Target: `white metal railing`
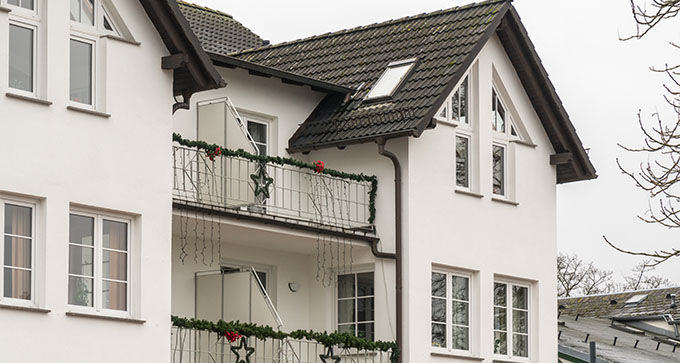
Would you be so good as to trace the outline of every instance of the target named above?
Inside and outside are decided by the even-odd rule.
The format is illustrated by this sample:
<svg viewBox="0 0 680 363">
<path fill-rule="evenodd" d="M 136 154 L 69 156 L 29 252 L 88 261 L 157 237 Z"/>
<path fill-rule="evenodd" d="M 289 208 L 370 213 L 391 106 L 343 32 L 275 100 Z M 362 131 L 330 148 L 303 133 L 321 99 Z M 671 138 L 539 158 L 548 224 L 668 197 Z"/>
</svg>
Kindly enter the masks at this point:
<svg viewBox="0 0 680 363">
<path fill-rule="evenodd" d="M 247 347 L 254 349 L 246 361 L 247 352 L 240 339 L 232 343 L 217 333 L 173 327 L 172 332 L 171 355 L 171 363 L 239 363 L 243 362 L 256 363 L 324 363 L 320 356 L 328 353 L 327 349 L 320 343 L 313 341 L 288 339 L 283 340 L 268 338 L 264 340 L 260 340 L 253 337 L 245 338 Z M 340 357 L 342 363 L 390 363 L 390 352 L 366 350 L 360 350 L 338 347 L 333 348 L 334 355 Z M 335 361 L 331 359 L 325 360 L 330 363 Z M 239 356 L 238 362 L 236 352 Z"/>
<path fill-rule="evenodd" d="M 216 156 L 212 161 L 204 151 L 181 146 L 173 146 L 174 172 L 174 198 L 181 201 L 292 219 L 343 228 L 363 228 L 370 227 L 370 199 L 371 183 L 367 181 L 361 182 L 327 175 L 289 165 L 282 165 L 267 163 L 265 167 L 266 176 L 274 180 L 268 188 L 269 199 L 262 194 L 256 195 L 257 177 L 262 164 L 245 158 L 229 156 Z"/>
</svg>

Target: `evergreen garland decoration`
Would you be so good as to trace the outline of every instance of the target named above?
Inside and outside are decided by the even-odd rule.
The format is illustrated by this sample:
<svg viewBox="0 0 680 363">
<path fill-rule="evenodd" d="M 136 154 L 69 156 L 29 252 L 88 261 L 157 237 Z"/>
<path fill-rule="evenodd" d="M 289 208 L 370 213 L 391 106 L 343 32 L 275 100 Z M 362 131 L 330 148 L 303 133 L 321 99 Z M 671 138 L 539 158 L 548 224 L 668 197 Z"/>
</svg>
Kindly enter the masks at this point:
<svg viewBox="0 0 680 363">
<path fill-rule="evenodd" d="M 173 133 L 173 141 L 185 147 L 196 148 L 203 150 L 210 156 L 217 156 L 240 157 L 255 162 L 294 166 L 303 169 L 307 169 L 323 174 L 338 178 L 361 182 L 369 182 L 371 186 L 369 192 L 369 217 L 368 222 L 374 224 L 376 211 L 375 206 L 378 184 L 377 177 L 373 175 L 358 174 L 348 173 L 328 168 L 324 168 L 319 172 L 317 165 L 301 161 L 293 158 L 268 156 L 266 155 L 257 155 L 247 152 L 243 149 L 233 150 L 222 147 L 216 144 L 209 144 L 204 141 L 200 141 L 184 139 L 179 133 Z"/>
<path fill-rule="evenodd" d="M 238 321 L 226 322 L 220 319 L 217 323 L 205 320 L 182 318 L 172 315 L 171 320 L 173 326 L 179 328 L 205 331 L 215 333 L 221 336 L 228 332 L 234 332 L 246 337 L 254 337 L 260 340 L 265 340 L 268 338 L 280 340 L 291 338 L 300 340 L 303 339 L 311 341 L 315 341 L 323 345 L 327 348 L 335 346 L 341 346 L 345 348 L 352 348 L 360 350 L 370 350 L 386 352 L 390 353 L 390 362 L 396 362 L 399 356 L 398 346 L 395 342 L 377 341 L 371 341 L 364 338 L 357 337 L 348 333 L 326 332 L 320 333 L 309 330 L 296 330 L 289 333 L 278 331 L 269 326 L 262 326 L 250 323 L 242 323 Z"/>
</svg>

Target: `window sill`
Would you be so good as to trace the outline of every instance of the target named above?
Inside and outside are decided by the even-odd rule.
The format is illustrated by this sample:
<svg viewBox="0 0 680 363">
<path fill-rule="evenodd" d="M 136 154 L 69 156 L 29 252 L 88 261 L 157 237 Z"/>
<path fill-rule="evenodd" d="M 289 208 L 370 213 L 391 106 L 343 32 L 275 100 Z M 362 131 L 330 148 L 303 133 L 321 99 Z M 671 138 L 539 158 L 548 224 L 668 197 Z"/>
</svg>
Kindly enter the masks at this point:
<svg viewBox="0 0 680 363">
<path fill-rule="evenodd" d="M 520 205 L 519 204 L 519 202 L 508 200 L 506 199 L 493 197 L 492 200 L 492 201 L 516 206 Z"/>
<path fill-rule="evenodd" d="M 41 104 L 47 106 L 53 105 L 51 101 L 50 101 L 34 97 L 26 96 L 10 92 L 5 93 L 6 97 L 7 97 L 25 101 Z"/>
<path fill-rule="evenodd" d="M 529 146 L 527 147 L 537 148 L 538 146 L 538 145 L 528 142 L 520 140 L 511 140 L 510 143 L 514 143 L 520 145 Z"/>
<path fill-rule="evenodd" d="M 4 304 L 0 304 L 0 309 L 5 309 L 23 311 L 46 314 L 51 312 L 51 310 L 34 307 L 16 305 Z"/>
<path fill-rule="evenodd" d="M 118 41 L 138 46 L 142 45 L 141 44 L 141 43 L 136 41 L 127 39 L 116 35 L 110 34 L 106 34 L 99 37 Z"/>
<path fill-rule="evenodd" d="M 507 359 L 493 359 L 492 362 L 495 363 L 526 363 L 530 362 L 530 360 L 522 359 L 513 359 L 509 358 Z"/>
<path fill-rule="evenodd" d="M 112 115 L 106 113 L 79 107 L 70 105 L 66 107 L 68 108 L 66 109 L 73 111 L 80 112 L 105 118 L 110 118 L 111 116 Z"/>
<path fill-rule="evenodd" d="M 67 311 L 65 315 L 67 316 L 87 318 L 115 321 L 131 323 L 138 324 L 143 324 L 147 322 L 144 320 L 136 319 L 132 318 L 120 317 L 95 313 L 87 313 L 71 311 Z"/>
<path fill-rule="evenodd" d="M 457 122 L 453 121 L 451 121 L 440 118 L 435 117 L 434 120 L 435 120 L 437 124 L 441 124 L 449 126 L 456 128 L 460 126 L 459 125 Z"/>
<path fill-rule="evenodd" d="M 484 197 L 482 194 L 480 194 L 473 192 L 461 189 L 455 189 L 455 193 L 475 197 L 480 199 Z"/>
<path fill-rule="evenodd" d="M 0 4 L 0 13 L 8 13 L 12 11 L 12 9 L 8 7 L 2 6 Z"/>
<path fill-rule="evenodd" d="M 460 354 L 445 352 L 434 352 L 434 351 L 429 354 L 433 356 L 438 356 L 447 357 L 466 360 L 481 361 L 485 360 L 483 359 L 485 358 L 469 355 Z"/>
</svg>

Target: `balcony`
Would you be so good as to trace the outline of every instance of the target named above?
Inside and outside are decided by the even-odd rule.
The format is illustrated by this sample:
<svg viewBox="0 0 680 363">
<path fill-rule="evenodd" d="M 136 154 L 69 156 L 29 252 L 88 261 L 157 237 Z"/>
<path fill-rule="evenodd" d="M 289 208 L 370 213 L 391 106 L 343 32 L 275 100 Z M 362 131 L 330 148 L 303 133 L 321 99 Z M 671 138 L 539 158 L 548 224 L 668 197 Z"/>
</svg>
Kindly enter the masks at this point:
<svg viewBox="0 0 680 363">
<path fill-rule="evenodd" d="M 257 218 L 325 230 L 335 230 L 346 234 L 373 235 L 374 231 L 375 208 L 373 207 L 377 185 L 376 177 L 359 174 L 351 174 L 323 168 L 288 158 L 269 157 L 250 154 L 240 150 L 235 151 L 222 149 L 215 145 L 181 139 L 180 135 L 174 135 L 177 144 L 173 146 L 174 174 L 173 196 L 175 205 L 198 208 L 211 212 L 217 210 L 243 218 Z"/>
</svg>

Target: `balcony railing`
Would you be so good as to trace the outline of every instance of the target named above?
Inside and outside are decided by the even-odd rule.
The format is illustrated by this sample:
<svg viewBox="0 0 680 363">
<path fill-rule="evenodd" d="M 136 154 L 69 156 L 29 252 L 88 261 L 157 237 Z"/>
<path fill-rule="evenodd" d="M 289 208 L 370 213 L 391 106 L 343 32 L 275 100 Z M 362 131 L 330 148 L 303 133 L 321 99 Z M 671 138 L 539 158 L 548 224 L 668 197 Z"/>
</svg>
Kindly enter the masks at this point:
<svg viewBox="0 0 680 363">
<path fill-rule="evenodd" d="M 260 339 L 253 337 L 242 337 L 231 342 L 222 334 L 201 330 L 174 326 L 172 330 L 171 357 L 171 363 L 254 363 L 258 362 L 277 363 L 335 363 L 339 357 L 341 363 L 391 363 L 395 361 L 391 350 L 386 351 L 350 348 L 339 345 L 328 347 L 318 342 L 302 339 L 264 337 Z"/>
<path fill-rule="evenodd" d="M 297 165 L 293 165 L 292 159 L 261 157 L 238 151 L 220 150 L 220 154 L 197 147 L 176 146 L 173 147 L 174 171 L 174 199 L 184 202 L 229 209 L 234 211 L 264 215 L 274 218 L 282 218 L 295 221 L 348 229 L 372 230 L 375 211 L 373 206 L 377 184 L 375 177 L 353 174 L 347 174 L 331 170 L 325 170 L 318 172 L 307 167 L 300 167 L 303 163 L 295 161 Z"/>
</svg>

